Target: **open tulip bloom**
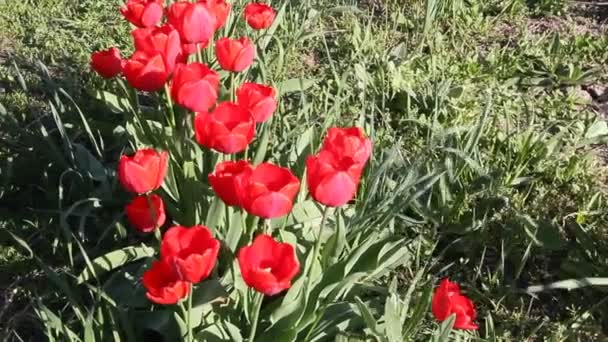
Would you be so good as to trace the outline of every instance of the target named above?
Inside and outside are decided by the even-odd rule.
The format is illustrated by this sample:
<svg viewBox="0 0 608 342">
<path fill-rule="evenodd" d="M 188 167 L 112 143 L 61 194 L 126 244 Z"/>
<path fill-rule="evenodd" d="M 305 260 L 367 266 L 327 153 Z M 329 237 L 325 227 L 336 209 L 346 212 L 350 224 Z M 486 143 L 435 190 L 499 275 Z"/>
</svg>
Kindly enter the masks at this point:
<svg viewBox="0 0 608 342">
<path fill-rule="evenodd" d="M 118 169 L 118 173 L 119 179 L 124 188 L 128 191 L 140 194 L 146 193 L 158 189 L 162 184 L 167 171 L 168 161 L 168 154 L 164 151 L 160 152 L 150 148 L 138 150 L 134 155 L 123 155 L 120 159 Z"/>
<path fill-rule="evenodd" d="M 196 139 L 199 144 L 208 148 L 224 153 L 229 154 L 244 151 L 252 140 L 255 132 L 255 123 L 250 113 L 246 110 L 236 104 L 229 102 L 222 102 L 210 113 L 198 113 L 195 118 L 194 125 Z"/>
<path fill-rule="evenodd" d="M 343 206 L 355 197 L 363 169 L 371 154 L 371 141 L 365 137 L 360 128 L 354 127 L 352 128 L 330 128 L 321 149 L 317 155 L 309 156 L 306 161 L 307 170 L 306 170 L 308 186 L 311 196 L 317 201 L 327 206 L 334 207 Z"/>
<path fill-rule="evenodd" d="M 209 228 L 202 226 L 196 226 L 188 228 L 180 226 L 174 226 L 167 231 L 164 236 L 161 245 L 161 258 L 172 265 L 181 279 L 193 283 L 197 283 L 205 279 L 209 276 L 215 265 L 220 247 L 219 241 L 213 238 Z"/>
<path fill-rule="evenodd" d="M 473 322 L 476 318 L 476 311 L 473 302 L 467 297 L 461 294 L 460 289 L 458 284 L 450 281 L 447 278 L 442 280 L 435 292 L 432 301 L 432 311 L 435 317 L 439 321 L 443 321 L 453 314 L 456 316 L 454 326 L 457 329 L 478 330 L 478 326 Z"/>
<path fill-rule="evenodd" d="M 275 295 L 289 288 L 292 280 L 299 272 L 300 268 L 293 246 L 286 243 L 279 243 L 270 236 L 265 234 L 261 234 L 256 237 L 251 245 L 243 247 L 238 254 L 238 261 L 243 279 L 247 285 L 253 288 L 257 291 L 269 296 Z"/>
<path fill-rule="evenodd" d="M 187 296 L 190 290 L 190 284 L 186 281 L 182 280 L 174 267 L 166 260 L 160 260 L 153 263 L 149 270 L 144 273 L 142 279 L 142 284 L 147 290 L 146 295 L 149 300 L 158 304 L 175 304 L 179 301 Z"/>
</svg>

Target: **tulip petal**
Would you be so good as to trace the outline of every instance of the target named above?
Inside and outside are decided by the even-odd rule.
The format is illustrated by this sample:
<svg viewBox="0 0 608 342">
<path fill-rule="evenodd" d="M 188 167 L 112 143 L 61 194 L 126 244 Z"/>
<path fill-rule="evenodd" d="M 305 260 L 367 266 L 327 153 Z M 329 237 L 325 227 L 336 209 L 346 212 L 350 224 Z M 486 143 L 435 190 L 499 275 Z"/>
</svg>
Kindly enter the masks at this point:
<svg viewBox="0 0 608 342">
<path fill-rule="evenodd" d="M 292 207 L 292 203 L 291 199 L 280 193 L 274 192 L 269 193 L 265 194 L 258 197 L 253 201 L 249 207 L 249 211 L 253 214 L 260 217 L 265 218 L 274 218 L 283 216 L 287 214 L 291 211 Z"/>
<path fill-rule="evenodd" d="M 210 83 L 203 79 L 182 84 L 178 91 L 178 103 L 190 110 L 196 112 L 208 111 L 215 103 L 217 99 L 217 91 Z"/>
<path fill-rule="evenodd" d="M 312 194 L 315 199 L 316 200 L 323 204 L 334 207 L 342 206 L 354 198 L 357 190 L 356 184 L 349 175 L 344 172 L 338 172 L 330 176 L 324 178 L 318 185 Z"/>
</svg>

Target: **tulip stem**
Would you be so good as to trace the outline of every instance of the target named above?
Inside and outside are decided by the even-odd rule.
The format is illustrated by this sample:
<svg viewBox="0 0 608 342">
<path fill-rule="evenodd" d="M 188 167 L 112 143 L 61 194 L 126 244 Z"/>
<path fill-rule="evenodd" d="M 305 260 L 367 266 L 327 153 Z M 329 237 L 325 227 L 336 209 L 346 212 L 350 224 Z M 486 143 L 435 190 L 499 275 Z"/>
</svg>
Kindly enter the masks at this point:
<svg viewBox="0 0 608 342">
<path fill-rule="evenodd" d="M 255 337 L 259 316 L 260 311 L 263 300 L 263 294 L 255 292 L 254 291 L 253 308 L 251 323 L 251 328 L 249 336 L 247 341 L 249 342 L 253 342 Z"/>
<path fill-rule="evenodd" d="M 152 198 L 150 193 L 149 193 L 145 195 L 150 212 L 151 217 L 154 224 L 154 234 L 156 239 L 157 239 L 159 246 L 159 253 L 162 240 L 161 234 L 158 225 L 158 214 L 156 211 L 156 209 L 153 204 Z"/>
<path fill-rule="evenodd" d="M 230 72 L 230 99 L 233 103 L 235 100 L 235 91 L 234 87 L 235 79 L 235 74 L 234 72 Z"/>
<path fill-rule="evenodd" d="M 200 43 L 196 43 L 196 48 L 195 46 L 196 52 L 197 61 L 200 63 L 204 63 L 202 55 Z"/>
<path fill-rule="evenodd" d="M 174 111 L 173 104 L 170 93 L 169 87 L 166 83 L 165 86 L 165 91 L 167 104 L 169 109 L 170 119 L 170 123 L 174 129 L 176 126 L 175 114 Z"/>
<path fill-rule="evenodd" d="M 191 321 L 192 304 L 193 290 L 193 285 L 191 282 L 189 285 L 188 303 L 187 316 L 187 331 L 188 337 L 187 341 L 193 341 L 193 335 Z"/>
<path fill-rule="evenodd" d="M 315 242 L 312 262 L 308 271 L 308 273 L 309 277 L 311 273 L 314 265 L 314 263 L 319 257 L 320 250 L 321 244 L 321 238 L 322 234 L 326 221 L 329 208 L 328 206 L 325 206 L 323 210 L 321 222 L 318 231 Z"/>
</svg>

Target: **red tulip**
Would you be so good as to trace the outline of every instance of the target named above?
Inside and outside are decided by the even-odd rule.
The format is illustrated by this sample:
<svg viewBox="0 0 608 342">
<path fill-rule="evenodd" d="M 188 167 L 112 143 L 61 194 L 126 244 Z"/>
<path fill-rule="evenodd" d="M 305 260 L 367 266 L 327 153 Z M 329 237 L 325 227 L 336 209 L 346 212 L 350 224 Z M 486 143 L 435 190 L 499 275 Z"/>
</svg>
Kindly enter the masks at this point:
<svg viewBox="0 0 608 342">
<path fill-rule="evenodd" d="M 456 316 L 454 328 L 459 329 L 478 330 L 478 325 L 473 322 L 476 317 L 476 311 L 473 302 L 467 297 L 460 293 L 460 289 L 457 283 L 451 282 L 447 278 L 442 280 L 435 292 L 432 301 L 432 311 L 435 317 L 439 321 L 443 321 L 453 314 L 457 315 Z"/>
<path fill-rule="evenodd" d="M 256 30 L 266 29 L 271 26 L 275 18 L 276 14 L 274 9 L 270 6 L 264 3 L 254 3 L 256 2 L 247 4 L 244 10 L 244 15 L 246 20 L 250 27 Z"/>
<path fill-rule="evenodd" d="M 216 165 L 215 172 L 208 175 L 208 179 L 211 186 L 217 195 L 229 206 L 238 206 L 240 205 L 237 188 L 236 177 L 247 177 L 253 171 L 253 167 L 248 161 L 239 161 L 235 162 L 231 161 L 226 161 Z"/>
<path fill-rule="evenodd" d="M 205 64 L 195 62 L 187 65 L 182 64 L 178 65 L 171 82 L 171 87 L 170 91 L 172 99 L 177 103 L 191 111 L 208 111 L 215 103 L 218 96 L 219 78 L 218 74 L 214 71 L 208 68 Z"/>
<path fill-rule="evenodd" d="M 238 261 L 243 280 L 248 286 L 253 288 L 257 291 L 269 296 L 277 294 L 291 287 L 291 280 L 300 272 L 300 265 L 295 253 L 294 247 L 290 244 L 277 242 L 269 235 L 261 234 L 256 237 L 251 245 L 241 248 L 238 253 Z"/>
<path fill-rule="evenodd" d="M 307 157 L 306 164 L 307 183 L 311 195 L 315 200 L 325 205 L 333 207 L 341 206 L 353 199 L 356 193 L 363 167 L 359 164 L 339 162 L 332 154 L 326 151 L 322 151 L 317 155 Z"/>
<path fill-rule="evenodd" d="M 194 125 L 196 141 L 201 145 L 227 154 L 240 152 L 246 149 L 247 145 L 252 141 L 255 131 L 255 124 L 250 113 L 232 102 L 222 102 L 210 113 L 198 113 L 195 118 Z"/>
<path fill-rule="evenodd" d="M 166 218 L 164 204 L 162 198 L 154 193 L 148 196 L 138 196 L 130 203 L 126 205 L 125 210 L 129 223 L 134 226 L 138 230 L 145 233 L 150 232 L 162 226 L 165 222 Z"/>
<path fill-rule="evenodd" d="M 135 49 L 141 51 L 151 54 L 159 53 L 162 55 L 167 71 L 171 72 L 175 69 L 176 63 L 186 61 L 182 52 L 181 42 L 179 34 L 171 25 L 164 25 L 160 27 L 150 28 L 139 28 L 132 31 L 132 35 L 134 40 Z"/>
<path fill-rule="evenodd" d="M 259 84 L 245 82 L 236 90 L 237 101 L 240 106 L 249 110 L 256 122 L 263 122 L 270 118 L 276 109 L 277 105 L 276 94 L 276 90 L 272 87 Z"/>
<path fill-rule="evenodd" d="M 151 27 L 157 24 L 163 16 L 163 0 L 128 0 L 125 5 L 126 6 L 120 8 L 120 11 L 125 18 L 134 25 L 140 27 Z"/>
<path fill-rule="evenodd" d="M 215 30 L 217 30 L 223 26 L 224 26 L 231 9 L 231 5 L 224 0 L 198 0 L 198 2 L 203 4 L 207 7 L 210 12 L 214 14 L 216 20 L 215 25 Z"/>
<path fill-rule="evenodd" d="M 92 53 L 90 63 L 91 68 L 97 72 L 101 76 L 105 78 L 111 78 L 116 76 L 122 72 L 122 65 L 123 61 L 121 57 L 120 52 L 115 46 L 106 50 L 99 51 Z"/>
<path fill-rule="evenodd" d="M 365 137 L 360 128 L 354 127 L 352 128 L 330 128 L 318 155 L 310 156 L 306 159 L 307 171 L 307 184 L 312 197 L 317 201 L 325 205 L 333 207 L 341 206 L 353 199 L 356 193 L 363 169 L 371 154 L 371 141 Z"/>
<path fill-rule="evenodd" d="M 370 157 L 372 148 L 371 140 L 366 137 L 362 129 L 358 127 L 353 127 L 349 128 L 330 128 L 324 141 L 322 147 L 323 150 L 329 151 L 341 162 L 349 162 L 361 164 L 365 164 Z"/>
<path fill-rule="evenodd" d="M 178 30 L 182 39 L 183 43 L 203 43 L 205 46 L 213 35 L 216 22 L 215 16 L 204 4 L 181 1 L 172 4 L 167 11 L 168 22 Z"/>
<path fill-rule="evenodd" d="M 193 283 L 197 283 L 209 276 L 216 263 L 220 247 L 219 241 L 213 238 L 209 229 L 204 226 L 195 226 L 188 228 L 181 226 L 174 226 L 169 229 L 163 237 L 161 245 L 161 258 L 173 264 L 182 279 Z"/>
<path fill-rule="evenodd" d="M 245 210 L 254 215 L 264 218 L 274 218 L 283 216 L 287 214 L 291 211 L 294 199 L 299 190 L 300 182 L 296 176 L 288 169 L 269 163 L 263 163 L 254 168 L 254 169 L 248 177 L 237 177 L 237 186 L 240 204 Z"/>
<path fill-rule="evenodd" d="M 215 48 L 216 56 L 221 68 L 228 71 L 239 72 L 248 68 L 253 62 L 255 55 L 255 49 L 253 44 L 245 37 L 235 40 L 225 37 L 219 39 L 216 43 Z"/>
<path fill-rule="evenodd" d="M 119 162 L 118 169 L 118 173 L 119 179 L 124 188 L 128 191 L 141 194 L 149 192 L 158 189 L 162 184 L 167 170 L 168 156 L 167 152 L 163 151 L 159 152 L 150 148 L 146 148 L 137 151 L 134 155 L 130 156 L 122 155 Z"/>
<path fill-rule="evenodd" d="M 137 89 L 144 91 L 156 91 L 163 88 L 168 78 L 170 73 L 165 64 L 163 57 L 160 53 L 149 53 L 142 51 L 137 51 L 124 63 L 123 73 L 130 85 Z"/>
<path fill-rule="evenodd" d="M 174 267 L 164 259 L 160 261 L 155 261 L 150 268 L 143 274 L 142 283 L 147 290 L 146 295 L 149 300 L 159 304 L 176 304 L 180 299 L 184 298 L 188 295 L 190 284 L 187 282 L 180 279 Z"/>
</svg>

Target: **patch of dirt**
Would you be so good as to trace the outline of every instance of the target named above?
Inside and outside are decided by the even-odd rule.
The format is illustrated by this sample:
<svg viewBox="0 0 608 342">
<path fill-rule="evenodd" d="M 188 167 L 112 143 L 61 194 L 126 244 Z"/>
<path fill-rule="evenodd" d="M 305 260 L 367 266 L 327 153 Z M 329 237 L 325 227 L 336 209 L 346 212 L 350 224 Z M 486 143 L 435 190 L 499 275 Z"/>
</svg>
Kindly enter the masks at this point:
<svg viewBox="0 0 608 342">
<path fill-rule="evenodd" d="M 531 33 L 540 34 L 558 32 L 561 34 L 574 35 L 585 35 L 600 36 L 608 31 L 606 23 L 601 23 L 581 15 L 575 15 L 577 16 L 563 17 L 556 17 L 528 18 L 526 25 Z"/>
<path fill-rule="evenodd" d="M 604 0 L 591 0 L 589 1 L 573 1 L 571 4 L 571 10 L 577 15 L 579 15 L 588 19 L 591 19 L 599 23 L 605 24 L 608 23 L 608 3 Z"/>
<path fill-rule="evenodd" d="M 591 99 L 589 107 L 595 111 L 601 119 L 608 121 L 608 84 L 599 84 L 583 85 L 580 90 L 588 94 L 589 98 Z M 599 144 L 594 147 L 595 152 L 601 161 L 601 165 L 608 166 L 608 144 Z"/>
<path fill-rule="evenodd" d="M 586 91 L 590 96 L 592 100 L 590 105 L 600 116 L 603 120 L 608 120 L 608 84 L 593 84 L 591 85 L 583 86 L 582 89 Z"/>
</svg>

